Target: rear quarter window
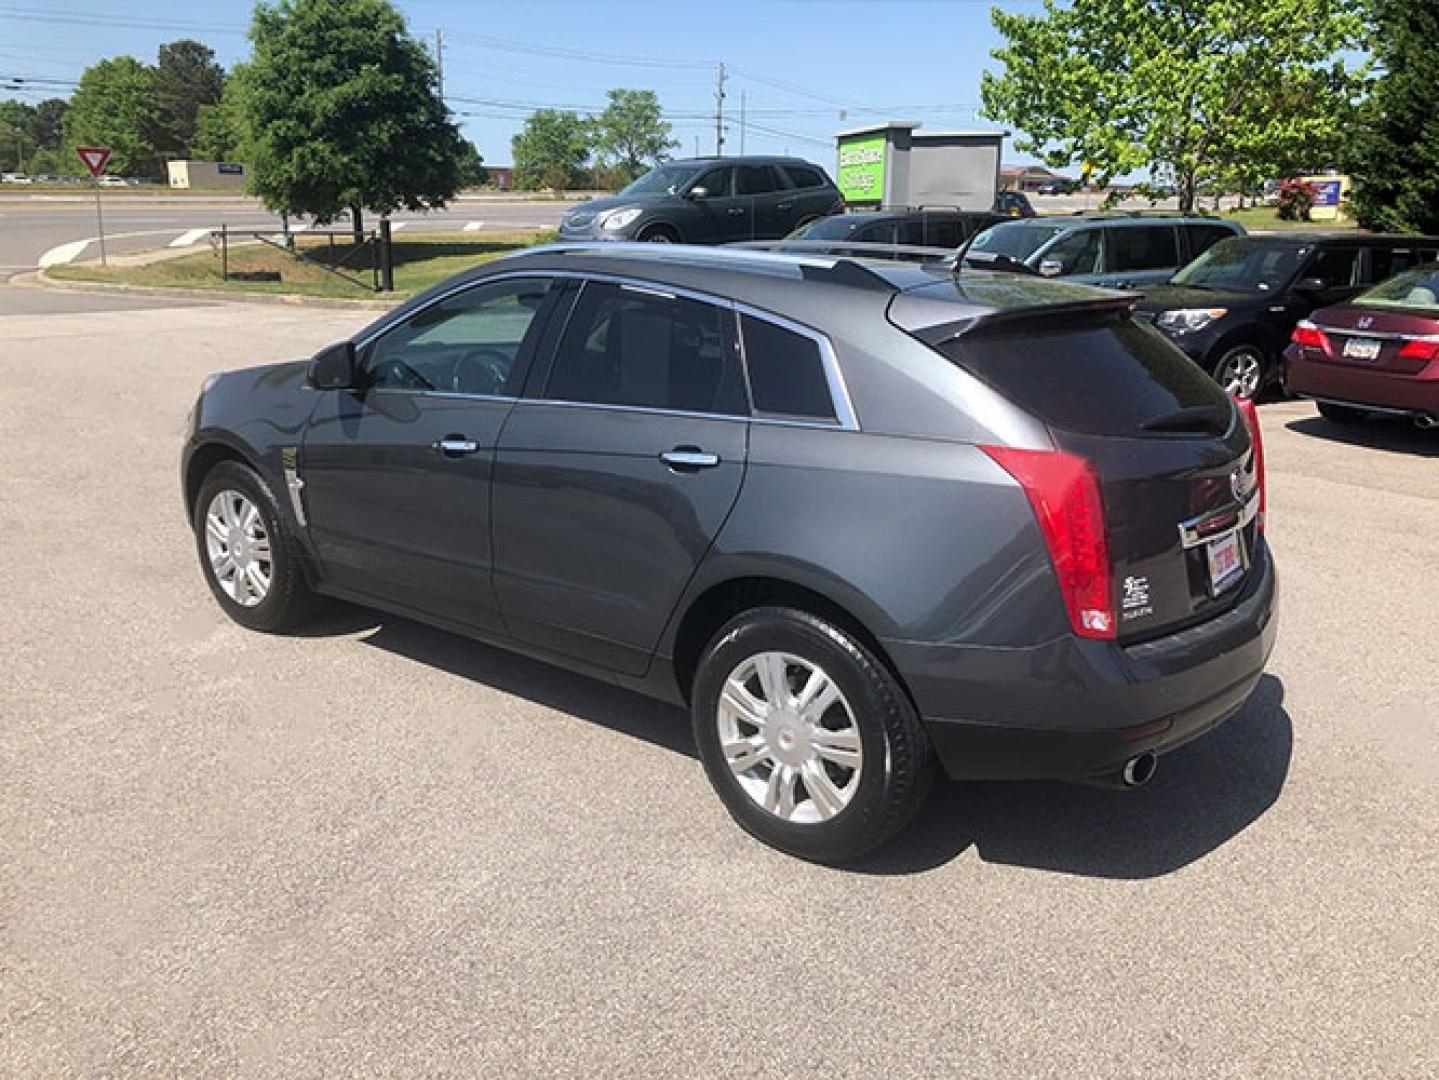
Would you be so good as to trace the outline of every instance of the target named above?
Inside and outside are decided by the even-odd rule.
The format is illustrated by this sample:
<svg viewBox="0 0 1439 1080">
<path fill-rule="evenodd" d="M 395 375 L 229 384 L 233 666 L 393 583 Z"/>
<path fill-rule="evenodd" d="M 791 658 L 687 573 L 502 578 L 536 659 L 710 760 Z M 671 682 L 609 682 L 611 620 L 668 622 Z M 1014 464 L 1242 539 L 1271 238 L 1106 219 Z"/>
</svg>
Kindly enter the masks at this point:
<svg viewBox="0 0 1439 1080">
<path fill-rule="evenodd" d="M 783 167 L 794 187 L 803 189 L 821 187 L 825 186 L 825 180 L 817 170 L 804 166 L 791 166 Z"/>
<path fill-rule="evenodd" d="M 935 346 L 943 355 L 1039 419 L 1056 428 L 1081 434 L 1134 437 L 1145 433 L 1145 424 L 1186 409 L 1212 405 L 1230 416 L 1227 398 L 1214 382 L 1157 331 L 1123 313 L 1075 317 L 1058 313 L 1029 322 L 983 327 Z"/>
</svg>

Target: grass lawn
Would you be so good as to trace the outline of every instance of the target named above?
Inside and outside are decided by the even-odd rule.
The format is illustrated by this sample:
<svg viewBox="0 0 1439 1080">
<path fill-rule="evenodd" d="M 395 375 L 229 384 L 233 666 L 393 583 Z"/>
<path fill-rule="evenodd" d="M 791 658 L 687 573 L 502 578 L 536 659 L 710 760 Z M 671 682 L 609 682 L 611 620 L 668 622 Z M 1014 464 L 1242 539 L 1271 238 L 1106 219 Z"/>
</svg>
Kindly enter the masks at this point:
<svg viewBox="0 0 1439 1080">
<path fill-rule="evenodd" d="M 1287 221 L 1279 219 L 1275 207 L 1261 206 L 1240 210 L 1232 210 L 1222 211 L 1219 216 L 1239 223 L 1248 231 L 1290 230 L 1327 231 L 1339 229 L 1351 229 L 1356 227 L 1354 220 L 1343 217 L 1329 221 Z"/>
<path fill-rule="evenodd" d="M 222 281 L 220 250 L 206 247 L 196 253 L 143 265 L 101 267 L 89 264 L 53 267 L 46 272 L 53 278 L 157 287 L 205 288 L 234 293 L 273 293 L 363 299 L 408 296 L 469 267 L 551 238 L 553 233 L 497 232 L 471 237 L 453 233 L 426 236 L 407 234 L 396 237 L 393 243 L 395 293 L 378 295 L 366 286 L 374 280 L 369 266 L 373 255 L 370 245 L 353 246 L 346 237 L 335 237 L 333 248 L 326 237 L 299 235 L 296 248 L 310 260 L 297 258 L 266 243 L 231 244 L 229 255 L 230 272 L 279 272 L 281 281 Z M 315 261 L 341 270 L 364 285 L 336 276 Z"/>
</svg>

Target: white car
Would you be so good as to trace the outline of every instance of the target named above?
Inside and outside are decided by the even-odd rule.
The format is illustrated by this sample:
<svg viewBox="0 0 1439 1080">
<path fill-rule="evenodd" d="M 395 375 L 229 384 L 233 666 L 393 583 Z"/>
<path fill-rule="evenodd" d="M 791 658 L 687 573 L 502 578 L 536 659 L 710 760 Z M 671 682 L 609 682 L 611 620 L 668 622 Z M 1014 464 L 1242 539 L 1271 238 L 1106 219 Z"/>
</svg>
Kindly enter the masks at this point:
<svg viewBox="0 0 1439 1080">
<path fill-rule="evenodd" d="M 18 184 L 30 184 L 34 182 L 29 176 L 19 173 L 4 173 L 0 175 L 0 182 Z"/>
</svg>

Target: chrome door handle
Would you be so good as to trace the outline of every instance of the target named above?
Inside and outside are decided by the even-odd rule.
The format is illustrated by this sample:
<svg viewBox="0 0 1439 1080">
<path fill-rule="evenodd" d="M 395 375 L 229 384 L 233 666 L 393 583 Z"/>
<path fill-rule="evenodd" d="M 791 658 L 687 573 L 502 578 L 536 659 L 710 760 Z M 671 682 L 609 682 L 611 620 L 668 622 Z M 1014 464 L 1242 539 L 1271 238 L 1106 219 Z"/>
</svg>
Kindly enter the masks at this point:
<svg viewBox="0 0 1439 1080">
<path fill-rule="evenodd" d="M 479 449 L 479 443 L 466 437 L 452 435 L 439 440 L 432 444 L 432 448 L 445 457 L 458 457 L 476 453 Z"/>
<path fill-rule="evenodd" d="M 728 209 L 727 213 L 731 215 L 742 215 L 746 211 L 741 207 L 732 207 Z"/>
<path fill-rule="evenodd" d="M 667 465 L 674 470 L 689 471 L 714 467 L 720 464 L 721 458 L 716 454 L 689 447 L 680 447 L 662 453 L 658 456 Z"/>
<path fill-rule="evenodd" d="M 781 202 L 776 205 L 776 209 L 783 211 L 791 209 L 793 205 L 793 201 L 784 201 L 786 202 Z"/>
</svg>

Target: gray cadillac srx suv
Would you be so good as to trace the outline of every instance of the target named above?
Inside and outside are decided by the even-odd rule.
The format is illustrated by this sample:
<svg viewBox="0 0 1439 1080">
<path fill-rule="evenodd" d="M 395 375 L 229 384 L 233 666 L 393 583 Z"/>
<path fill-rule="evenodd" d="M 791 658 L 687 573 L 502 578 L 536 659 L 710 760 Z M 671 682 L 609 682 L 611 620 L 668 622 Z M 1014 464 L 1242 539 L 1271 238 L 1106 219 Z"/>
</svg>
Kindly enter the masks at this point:
<svg viewBox="0 0 1439 1080">
<path fill-rule="evenodd" d="M 495 261 L 438 285 L 312 359 L 212 375 L 197 401 L 182 463 L 184 499 L 205 577 L 220 606 L 241 625 L 274 632 L 296 625 L 320 595 L 345 598 L 551 661 L 689 708 L 701 760 L 721 800 L 743 828 L 786 852 L 831 863 L 856 858 L 894 835 L 918 809 L 937 765 L 952 777 L 1054 777 L 1132 787 L 1149 779 L 1157 757 L 1235 715 L 1259 679 L 1275 639 L 1276 576 L 1265 537 L 1264 459 L 1254 407 L 1234 402 L 1154 329 L 1130 314 L 1138 297 L 1016 275 L 739 250 L 615 243 L 545 247 Z"/>
</svg>

